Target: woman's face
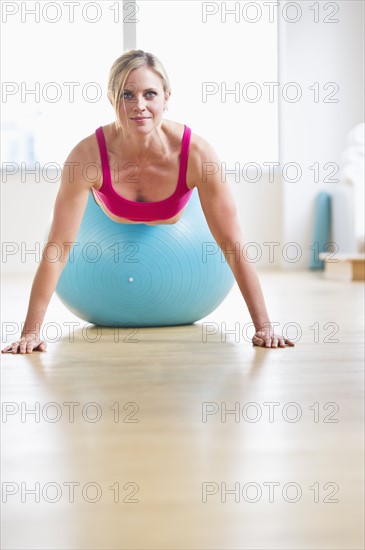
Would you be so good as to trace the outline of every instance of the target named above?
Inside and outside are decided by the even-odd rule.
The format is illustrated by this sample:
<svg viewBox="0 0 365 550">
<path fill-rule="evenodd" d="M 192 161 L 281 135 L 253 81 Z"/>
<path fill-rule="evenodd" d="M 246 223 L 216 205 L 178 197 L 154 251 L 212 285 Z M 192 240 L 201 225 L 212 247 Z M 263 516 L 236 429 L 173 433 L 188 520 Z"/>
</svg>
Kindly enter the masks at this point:
<svg viewBox="0 0 365 550">
<path fill-rule="evenodd" d="M 120 103 L 119 114 L 123 127 L 131 131 L 141 133 L 148 133 L 153 128 L 159 125 L 161 121 L 166 100 L 161 79 L 155 72 L 146 66 L 143 66 L 130 72 L 124 87 L 123 94 L 124 102 Z"/>
</svg>

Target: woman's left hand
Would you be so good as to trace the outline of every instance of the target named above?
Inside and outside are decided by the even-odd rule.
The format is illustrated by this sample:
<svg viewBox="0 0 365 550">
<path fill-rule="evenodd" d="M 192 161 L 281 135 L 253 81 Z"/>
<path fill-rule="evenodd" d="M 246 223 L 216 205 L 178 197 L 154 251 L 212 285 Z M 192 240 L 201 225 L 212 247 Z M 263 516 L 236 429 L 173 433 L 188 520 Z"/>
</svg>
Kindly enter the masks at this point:
<svg viewBox="0 0 365 550">
<path fill-rule="evenodd" d="M 274 333 L 272 329 L 266 328 L 268 329 L 263 329 L 256 331 L 254 337 L 253 335 L 252 341 L 253 345 L 261 347 L 274 348 L 279 348 L 277 347 L 285 348 L 287 344 L 290 347 L 295 346 L 294 342 L 280 335 Z"/>
</svg>

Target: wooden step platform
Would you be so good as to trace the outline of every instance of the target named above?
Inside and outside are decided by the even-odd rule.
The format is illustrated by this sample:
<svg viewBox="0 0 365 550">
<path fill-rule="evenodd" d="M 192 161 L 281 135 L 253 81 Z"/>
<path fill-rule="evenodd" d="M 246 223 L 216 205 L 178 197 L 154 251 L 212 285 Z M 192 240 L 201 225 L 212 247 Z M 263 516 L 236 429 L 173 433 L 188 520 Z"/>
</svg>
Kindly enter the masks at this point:
<svg viewBox="0 0 365 550">
<path fill-rule="evenodd" d="M 319 253 L 319 259 L 324 261 L 324 277 L 332 280 L 351 281 L 365 281 L 365 253 L 339 254 L 332 254 L 327 252 Z"/>
</svg>

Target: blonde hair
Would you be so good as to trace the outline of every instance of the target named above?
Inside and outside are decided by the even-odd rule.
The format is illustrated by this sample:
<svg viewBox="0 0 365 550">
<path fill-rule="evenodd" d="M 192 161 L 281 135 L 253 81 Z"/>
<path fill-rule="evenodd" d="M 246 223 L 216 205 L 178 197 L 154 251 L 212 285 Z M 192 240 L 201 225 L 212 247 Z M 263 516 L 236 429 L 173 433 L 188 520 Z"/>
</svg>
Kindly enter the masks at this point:
<svg viewBox="0 0 365 550">
<path fill-rule="evenodd" d="M 116 112 L 116 125 L 118 130 L 123 131 L 119 113 L 119 107 L 124 101 L 124 96 L 123 94 L 125 83 L 131 71 L 145 65 L 155 71 L 158 76 L 160 77 L 165 95 L 168 99 L 171 93 L 171 89 L 169 79 L 165 70 L 162 64 L 157 57 L 150 53 L 140 50 L 127 50 L 118 58 L 114 62 L 109 72 L 108 87 L 108 96 L 112 103 L 113 107 Z"/>
</svg>

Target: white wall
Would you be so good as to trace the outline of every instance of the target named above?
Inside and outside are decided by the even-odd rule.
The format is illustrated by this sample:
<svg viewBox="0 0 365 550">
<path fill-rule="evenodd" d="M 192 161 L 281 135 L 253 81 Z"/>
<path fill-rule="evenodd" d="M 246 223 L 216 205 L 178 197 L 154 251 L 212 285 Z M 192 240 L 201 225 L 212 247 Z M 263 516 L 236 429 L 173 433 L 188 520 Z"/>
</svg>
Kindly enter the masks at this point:
<svg viewBox="0 0 365 550">
<path fill-rule="evenodd" d="M 341 163 L 341 154 L 346 145 L 346 136 L 353 127 L 364 120 L 364 1 L 344 0 L 331 3 L 320 1 L 320 22 L 314 23 L 313 12 L 308 8 L 315 4 L 311 2 L 299 2 L 303 10 L 301 19 L 295 23 L 288 23 L 279 17 L 279 79 L 282 83 L 297 82 L 303 90 L 303 98 L 296 103 L 290 103 L 281 99 L 279 112 L 280 128 L 280 138 L 279 153 L 281 167 L 290 161 L 299 163 L 303 172 L 302 178 L 298 183 L 283 182 L 283 233 L 282 238 L 284 242 L 294 241 L 300 244 L 304 252 L 302 260 L 296 264 L 284 263 L 283 268 L 307 268 L 309 259 L 313 217 L 313 199 L 321 189 L 330 192 L 334 183 L 314 182 L 313 172 L 309 167 L 318 162 L 322 169 L 322 177 L 330 174 L 322 168 L 327 162 Z M 339 91 L 334 97 L 339 99 L 339 103 L 323 103 L 323 97 L 331 92 L 331 87 L 326 92 L 322 86 L 328 82 L 338 83 Z M 339 5 L 339 12 L 332 18 L 339 18 L 339 23 L 323 23 L 323 17 L 330 14 L 331 10 L 323 11 L 326 4 Z M 321 101 L 315 104 L 313 92 L 308 88 L 316 82 L 320 83 Z"/>
<path fill-rule="evenodd" d="M 13 178 L 6 183 L 1 184 L 1 247 L 1 269 L 3 274 L 34 274 L 36 270 L 40 260 L 48 224 L 58 189 L 58 184 L 46 182 L 40 183 L 31 183 L 31 179 L 27 177 L 27 183 L 20 183 Z M 32 254 L 30 250 L 38 250 L 37 254 Z"/>
</svg>

